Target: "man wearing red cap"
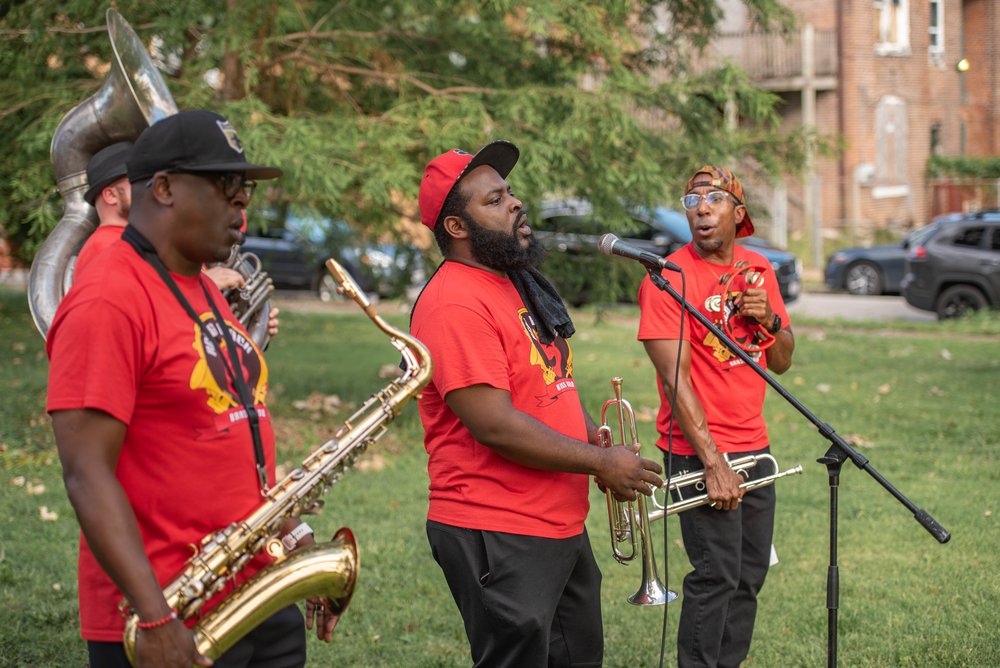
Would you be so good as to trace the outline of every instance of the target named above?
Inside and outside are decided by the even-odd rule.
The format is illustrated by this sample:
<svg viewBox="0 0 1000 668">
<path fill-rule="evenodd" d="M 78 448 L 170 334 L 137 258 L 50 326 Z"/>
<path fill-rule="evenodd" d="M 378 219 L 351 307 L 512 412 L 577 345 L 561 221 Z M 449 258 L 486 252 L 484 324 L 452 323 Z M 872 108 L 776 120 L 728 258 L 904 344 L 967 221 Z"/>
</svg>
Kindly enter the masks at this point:
<svg viewBox="0 0 1000 668">
<path fill-rule="evenodd" d="M 598 476 L 615 494 L 631 499 L 660 483 L 658 465 L 624 448 L 595 448 L 597 428 L 581 405 L 573 375 L 573 354 L 567 338 L 575 331 L 558 294 L 534 267 L 541 257 L 521 204 L 505 180 L 520 155 L 511 142 L 494 141 L 474 155 L 456 149 L 440 155 L 427 165 L 418 195 L 422 222 L 432 229 L 445 259 L 419 297 L 412 315 L 411 332 L 429 347 L 434 363 L 433 378 L 418 401 L 429 459 L 430 495 L 427 530 L 433 556 L 442 569 L 463 618 L 475 666 L 600 666 L 603 656 L 599 571 L 583 524 L 588 511 L 588 475 Z"/>
<path fill-rule="evenodd" d="M 763 584 L 769 566 L 774 519 L 775 491 L 772 485 L 746 493 L 738 487 L 744 480 L 730 468 L 726 457 L 730 452 L 742 456 L 769 453 L 769 441 L 762 413 L 766 383 L 701 323 L 684 315 L 681 306 L 667 294 L 658 290 L 647 277 L 638 289 L 641 317 L 638 335 L 657 371 L 661 402 L 657 421 L 658 443 L 671 476 L 704 469 L 709 504 L 679 514 L 685 548 L 694 570 L 685 577 L 677 646 L 679 666 L 737 667 L 747 656 L 754 626 L 757 593 Z M 741 182 L 727 169 L 706 165 L 689 180 L 682 200 L 694 240 L 668 257 L 684 271 L 687 300 L 723 330 L 728 322 L 733 335 L 761 366 L 779 374 L 790 368 L 794 344 L 788 315 L 766 258 L 735 243 L 736 238 L 754 233 Z M 774 473 L 755 467 L 750 479 Z"/>
</svg>

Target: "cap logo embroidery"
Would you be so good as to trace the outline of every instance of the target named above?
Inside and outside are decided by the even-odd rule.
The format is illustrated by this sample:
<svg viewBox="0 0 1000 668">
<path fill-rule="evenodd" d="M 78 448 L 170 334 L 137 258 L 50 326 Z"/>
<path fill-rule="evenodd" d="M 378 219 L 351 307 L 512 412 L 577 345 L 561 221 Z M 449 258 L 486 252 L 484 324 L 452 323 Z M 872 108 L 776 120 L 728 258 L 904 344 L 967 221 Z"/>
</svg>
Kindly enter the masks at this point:
<svg viewBox="0 0 1000 668">
<path fill-rule="evenodd" d="M 232 149 L 238 153 L 242 154 L 244 151 L 243 146 L 237 134 L 235 129 L 228 120 L 222 121 L 216 119 L 216 123 L 226 139 L 227 142 Z"/>
</svg>

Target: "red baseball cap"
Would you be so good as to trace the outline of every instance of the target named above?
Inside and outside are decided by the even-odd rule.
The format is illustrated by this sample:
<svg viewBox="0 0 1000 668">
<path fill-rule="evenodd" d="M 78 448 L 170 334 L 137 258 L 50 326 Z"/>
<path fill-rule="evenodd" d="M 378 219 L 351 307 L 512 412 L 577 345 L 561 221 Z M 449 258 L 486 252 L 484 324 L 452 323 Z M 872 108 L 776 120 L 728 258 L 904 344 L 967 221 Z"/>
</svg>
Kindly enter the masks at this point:
<svg viewBox="0 0 1000 668">
<path fill-rule="evenodd" d="M 484 165 L 492 166 L 505 180 L 519 159 L 519 150 L 513 143 L 503 140 L 497 140 L 483 147 L 474 155 L 457 148 L 440 155 L 428 163 L 425 169 L 419 190 L 418 203 L 422 222 L 433 231 L 446 199 L 460 179 L 477 167 Z"/>
<path fill-rule="evenodd" d="M 694 175 L 688 181 L 685 193 L 689 193 L 693 188 L 703 186 L 715 187 L 729 193 L 736 199 L 737 203 L 744 206 L 746 210 L 745 216 L 737 232 L 736 237 L 751 236 L 755 230 L 746 202 L 744 188 L 739 180 L 732 171 L 722 167 L 707 165 L 696 171 Z M 708 180 L 696 178 L 702 174 L 710 176 Z"/>
</svg>

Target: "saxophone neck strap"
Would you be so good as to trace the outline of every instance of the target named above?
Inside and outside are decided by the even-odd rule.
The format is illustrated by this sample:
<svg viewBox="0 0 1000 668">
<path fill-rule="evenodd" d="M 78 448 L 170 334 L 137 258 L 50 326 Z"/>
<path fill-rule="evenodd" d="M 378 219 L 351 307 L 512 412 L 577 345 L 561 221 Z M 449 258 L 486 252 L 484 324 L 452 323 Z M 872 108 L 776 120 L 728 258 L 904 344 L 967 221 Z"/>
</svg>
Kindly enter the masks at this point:
<svg viewBox="0 0 1000 668">
<path fill-rule="evenodd" d="M 245 378 L 236 347 L 229 332 L 229 328 L 205 284 L 205 279 L 199 275 L 199 283 L 218 325 L 222 346 L 228 353 L 229 363 L 223 365 L 237 392 L 239 400 L 247 416 L 252 438 L 258 481 L 262 496 L 266 496 L 268 489 L 267 469 L 260 429 L 259 416 L 253 404 L 253 397 Z M 218 343 L 210 329 L 206 330 L 198 315 L 173 279 L 150 241 L 129 223 L 122 234 L 122 239 L 131 245 L 142 258 L 153 267 L 198 329 Z"/>
</svg>

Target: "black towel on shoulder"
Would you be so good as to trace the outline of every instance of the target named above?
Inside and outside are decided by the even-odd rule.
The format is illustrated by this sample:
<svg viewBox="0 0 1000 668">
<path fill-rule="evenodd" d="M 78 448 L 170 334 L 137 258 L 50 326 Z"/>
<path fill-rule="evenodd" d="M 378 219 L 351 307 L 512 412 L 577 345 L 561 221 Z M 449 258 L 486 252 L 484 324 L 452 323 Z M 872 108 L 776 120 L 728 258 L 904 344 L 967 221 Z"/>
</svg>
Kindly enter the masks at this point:
<svg viewBox="0 0 1000 668">
<path fill-rule="evenodd" d="M 554 287 L 537 269 L 509 271 L 507 275 L 516 288 L 535 323 L 540 340 L 545 344 L 551 343 L 557 335 L 568 340 L 575 332 L 575 327 L 561 298 Z"/>
</svg>

